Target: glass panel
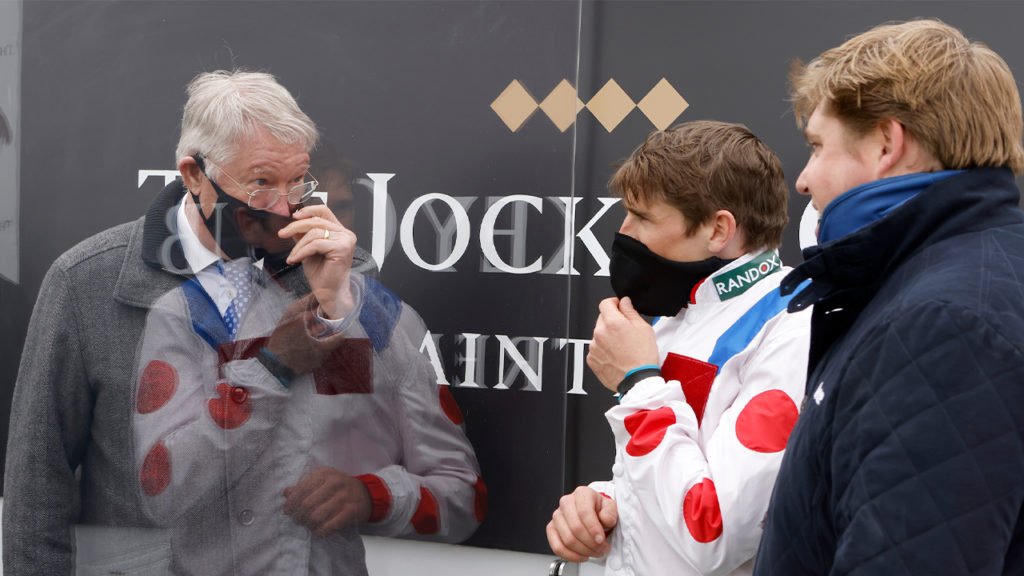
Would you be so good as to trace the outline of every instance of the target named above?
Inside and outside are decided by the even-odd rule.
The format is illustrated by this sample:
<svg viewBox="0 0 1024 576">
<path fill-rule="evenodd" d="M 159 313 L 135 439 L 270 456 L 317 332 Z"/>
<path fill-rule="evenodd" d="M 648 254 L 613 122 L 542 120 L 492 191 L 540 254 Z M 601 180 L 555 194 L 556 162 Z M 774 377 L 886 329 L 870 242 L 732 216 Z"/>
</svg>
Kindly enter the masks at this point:
<svg viewBox="0 0 1024 576">
<path fill-rule="evenodd" d="M 78 566 L 109 570 L 142 564 L 207 573 L 302 573 L 305 566 L 346 574 L 362 563 L 359 541 L 340 508 L 326 538 L 314 535 L 316 503 L 318 481 L 333 495 L 368 494 L 370 508 L 357 508 L 362 536 L 396 536 L 536 554 L 536 572 L 546 569 L 550 554 L 543 529 L 563 489 L 566 372 L 581 374 L 580 342 L 560 339 L 567 331 L 569 252 L 582 243 L 570 231 L 580 2 L 37 2 L 24 6 L 21 174 L 34 174 L 33 194 L 22 194 L 21 276 L 3 283 L 4 371 L 8 399 L 26 333 L 28 371 L 20 386 L 12 455 L 20 470 L 5 488 L 8 519 L 26 519 L 43 494 L 71 510 L 75 483 L 82 484 L 82 510 L 74 532 L 57 535 L 77 542 Z M 198 73 L 233 68 L 270 72 L 318 126 L 322 140 L 307 163 L 290 143 L 258 133 L 230 141 L 230 151 L 201 138 L 175 157 L 187 83 Z M 361 303 L 338 328 L 313 316 L 335 316 L 333 284 L 283 260 L 292 244 L 275 237 L 290 215 L 280 210 L 252 213 L 232 205 L 249 188 L 287 190 L 308 168 L 338 220 L 300 230 L 326 247 L 350 229 L 357 237 L 354 298 Z M 185 253 L 184 230 L 226 253 L 207 262 Z M 66 473 L 55 479 L 41 471 L 47 453 Z M 218 211 L 195 212 L 184 186 Z M 60 255 L 85 239 L 47 280 L 43 276 Z M 38 325 L 28 328 L 28 309 L 41 293 Z M 394 548 L 371 538 L 371 556 Z M 46 420 L 55 429 L 37 430 L 31 423 Z M 200 171 L 192 154 L 210 158 Z M 126 542 L 142 552 L 128 559 Z M 231 223 L 239 230 L 232 250 Z"/>
</svg>

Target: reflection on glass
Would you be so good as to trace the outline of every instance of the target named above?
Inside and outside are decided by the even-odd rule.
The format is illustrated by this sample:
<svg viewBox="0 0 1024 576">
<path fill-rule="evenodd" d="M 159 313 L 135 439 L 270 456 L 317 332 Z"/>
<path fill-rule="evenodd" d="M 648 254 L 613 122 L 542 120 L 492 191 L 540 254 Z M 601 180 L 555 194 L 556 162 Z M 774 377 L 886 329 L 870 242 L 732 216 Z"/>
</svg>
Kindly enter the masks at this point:
<svg viewBox="0 0 1024 576">
<path fill-rule="evenodd" d="M 247 205 L 248 188 L 289 191 L 304 182 L 318 131 L 288 92 L 269 74 L 223 71 L 200 74 L 190 83 L 177 153 L 180 175 L 155 198 L 145 218 L 94 237 L 59 260 L 44 284 L 26 355 L 28 364 L 15 400 L 16 418 L 33 431 L 33 441 L 15 442 L 10 459 L 28 473 L 8 476 L 8 520 L 29 538 L 4 541 L 16 565 L 32 555 L 46 559 L 45 573 L 76 573 L 301 574 L 365 574 L 361 533 L 458 542 L 470 536 L 482 520 L 485 492 L 475 454 L 463 430 L 457 406 L 419 347 L 427 331 L 419 315 L 373 277 L 371 259 L 325 204 L 276 202 L 256 210 Z M 82 470 L 84 521 L 73 527 L 65 520 L 38 527 L 39 505 L 74 507 L 53 494 L 70 494 L 71 471 L 35 456 L 41 440 L 58 448 L 52 459 L 92 444 Z M 82 294 L 92 305 L 81 306 L 66 294 Z"/>
<path fill-rule="evenodd" d="M 490 105 L 514 79 L 529 87 L 539 105 L 577 69 L 579 3 L 443 2 L 251 2 L 240 20 L 236 2 L 208 3 L 200 20 L 174 2 L 67 2 L 26 3 L 25 103 L 19 115 L 0 102 L 33 185 L 22 197 L 23 299 L 12 299 L 0 283 L 1 311 L 11 317 L 3 383 L 15 393 L 4 496 L 4 551 L 14 573 L 265 572 L 271 556 L 288 573 L 359 573 L 364 569 L 358 534 L 385 534 L 528 552 L 546 552 L 542 527 L 564 483 L 565 364 L 571 358 L 574 394 L 583 394 L 585 332 L 566 332 L 568 276 L 599 274 L 604 249 L 587 239 L 605 206 L 572 201 L 572 134 L 540 109 L 519 131 L 512 130 Z M 335 145 L 311 148 L 290 137 L 260 140 L 259 130 L 238 138 L 193 141 L 172 156 L 186 81 L 200 71 L 237 66 L 276 74 Z M 303 205 L 250 212 L 245 190 L 286 190 L 307 171 L 320 182 Z M 323 484 L 368 496 L 325 520 L 304 503 Z M 449 549 L 366 537 L 369 551 L 417 563 L 423 550 Z M 320 249 L 342 251 L 323 268 L 311 261 Z M 301 44 L 294 34 L 251 34 L 283 25 L 301 32 Z M 319 192 L 325 193 L 330 216 L 320 212 Z M 315 535 L 333 519 L 334 536 Z M 38 300 L 31 328 L 26 304 Z M 451 557 L 495 557 L 456 551 Z M 211 161 L 197 171 L 196 153 Z"/>
<path fill-rule="evenodd" d="M 319 176 L 319 189 L 327 193 L 327 204 L 343 226 L 350 230 L 354 230 L 356 212 L 354 195 L 352 186 L 355 175 L 351 160 L 336 148 L 332 142 L 322 140 L 316 151 L 312 154 L 311 165 L 311 171 Z"/>
</svg>

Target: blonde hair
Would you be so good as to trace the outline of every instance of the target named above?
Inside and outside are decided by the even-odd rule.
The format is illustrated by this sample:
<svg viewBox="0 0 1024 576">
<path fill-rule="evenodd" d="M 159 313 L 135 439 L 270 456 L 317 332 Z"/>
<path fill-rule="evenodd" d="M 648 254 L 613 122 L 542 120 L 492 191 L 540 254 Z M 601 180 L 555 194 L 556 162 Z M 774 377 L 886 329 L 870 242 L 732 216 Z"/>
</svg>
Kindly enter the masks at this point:
<svg viewBox="0 0 1024 576">
<path fill-rule="evenodd" d="M 877 26 L 823 53 L 808 64 L 795 63 L 790 75 L 793 110 L 801 127 L 818 106 L 838 118 L 856 134 L 864 134 L 886 119 L 896 120 L 946 168 L 1007 167 L 1019 175 L 1024 169 L 1021 102 L 1012 73 L 1004 60 L 984 44 L 970 41 L 957 29 L 937 20 L 917 20 Z"/>
<path fill-rule="evenodd" d="M 694 234 L 698 226 L 709 221 L 717 210 L 724 209 L 732 213 L 746 238 L 746 249 L 773 248 L 779 245 L 788 219 L 787 206 L 788 190 L 779 158 L 744 125 L 711 121 L 695 121 L 676 125 L 664 131 L 654 131 L 613 174 L 608 185 L 612 192 L 623 197 L 626 207 L 653 200 L 663 200 L 681 212 L 686 222 L 688 235 Z"/>
</svg>

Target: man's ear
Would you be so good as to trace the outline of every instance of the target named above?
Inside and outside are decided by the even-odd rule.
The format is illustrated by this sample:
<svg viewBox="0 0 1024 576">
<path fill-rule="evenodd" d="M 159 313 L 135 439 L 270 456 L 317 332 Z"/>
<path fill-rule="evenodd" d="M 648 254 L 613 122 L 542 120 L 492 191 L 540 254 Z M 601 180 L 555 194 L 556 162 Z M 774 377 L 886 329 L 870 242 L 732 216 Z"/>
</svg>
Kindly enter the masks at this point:
<svg viewBox="0 0 1024 576">
<path fill-rule="evenodd" d="M 876 178 L 882 178 L 920 172 L 931 172 L 943 169 L 943 164 L 907 130 L 905 126 L 896 120 L 888 119 L 879 124 L 878 131 L 881 136 L 882 148 L 878 164 L 879 172 Z"/>
<path fill-rule="evenodd" d="M 713 214 L 711 219 L 707 224 L 710 234 L 708 238 L 707 245 L 708 250 L 716 255 L 720 254 L 732 245 L 737 233 L 737 225 L 735 217 L 730 211 L 722 209 L 717 211 Z"/>
<path fill-rule="evenodd" d="M 185 156 L 178 160 L 177 167 L 185 185 L 193 193 L 197 194 L 205 176 L 193 157 L 189 156 Z"/>
<path fill-rule="evenodd" d="M 888 119 L 883 121 L 878 125 L 881 135 L 881 148 L 879 152 L 878 161 L 879 178 L 895 175 L 902 172 L 903 164 L 907 157 L 907 140 L 904 126 L 895 119 Z"/>
</svg>

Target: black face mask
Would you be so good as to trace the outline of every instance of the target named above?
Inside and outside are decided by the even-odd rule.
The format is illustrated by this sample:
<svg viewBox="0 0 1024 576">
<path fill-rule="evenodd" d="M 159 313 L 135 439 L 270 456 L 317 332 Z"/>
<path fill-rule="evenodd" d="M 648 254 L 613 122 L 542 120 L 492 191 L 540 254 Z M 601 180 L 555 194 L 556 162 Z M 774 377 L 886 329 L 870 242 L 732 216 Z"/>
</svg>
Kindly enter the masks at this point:
<svg viewBox="0 0 1024 576">
<path fill-rule="evenodd" d="M 642 314 L 650 316 L 674 316 L 687 306 L 691 292 L 698 283 L 732 261 L 714 257 L 694 262 L 677 262 L 662 257 L 652 252 L 642 243 L 631 237 L 616 232 L 610 264 L 610 277 L 613 290 L 618 298 L 629 296 L 635 309 Z"/>
<path fill-rule="evenodd" d="M 200 208 L 200 215 L 207 229 L 225 255 L 232 259 L 249 256 L 254 261 L 264 260 L 263 269 L 276 276 L 296 266 L 287 264 L 286 260 L 290 250 L 282 252 L 270 252 L 260 246 L 250 245 L 241 232 L 238 218 L 247 218 L 258 221 L 269 234 L 274 234 L 288 222 L 286 221 L 277 226 L 272 222 L 273 216 L 268 212 L 250 209 L 248 205 L 230 196 L 212 179 L 207 177 L 216 192 L 217 205 L 208 217 Z M 205 176 L 205 163 L 201 155 L 193 156 Z M 199 207 L 199 195 L 193 193 L 193 199 Z"/>
<path fill-rule="evenodd" d="M 264 263 L 263 269 L 273 276 L 277 276 L 295 268 L 299 264 L 288 264 L 286 260 L 291 251 L 272 253 L 258 247 L 254 249 L 253 259 L 256 261 L 263 259 Z"/>
<path fill-rule="evenodd" d="M 227 195 L 214 181 L 210 179 L 217 196 L 217 204 L 208 216 L 200 207 L 200 215 L 204 224 L 222 251 L 231 259 L 235 259 L 249 255 L 249 247 L 241 233 L 237 221 L 237 212 L 241 210 L 252 211 L 247 205 Z M 199 207 L 199 195 L 193 193 L 193 199 Z"/>
</svg>

